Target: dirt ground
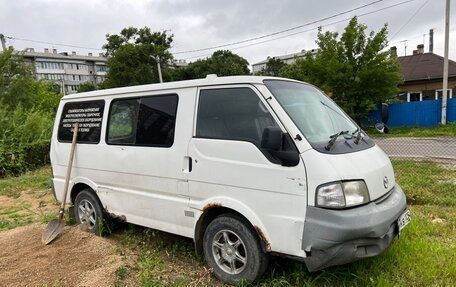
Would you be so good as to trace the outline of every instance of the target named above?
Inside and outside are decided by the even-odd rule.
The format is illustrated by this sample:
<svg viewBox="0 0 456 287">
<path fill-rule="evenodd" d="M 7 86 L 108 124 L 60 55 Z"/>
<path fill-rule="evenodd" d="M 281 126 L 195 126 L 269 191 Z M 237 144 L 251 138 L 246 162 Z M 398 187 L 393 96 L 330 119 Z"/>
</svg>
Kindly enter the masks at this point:
<svg viewBox="0 0 456 287">
<path fill-rule="evenodd" d="M 116 250 L 115 242 L 109 239 L 101 238 L 87 232 L 76 226 L 68 227 L 49 245 L 42 245 L 41 236 L 46 224 L 33 224 L 30 225 L 0 232 L 0 286 L 113 286 L 116 277 L 115 272 L 122 264 L 122 258 Z"/>
<path fill-rule="evenodd" d="M 35 222 L 45 222 L 56 217 L 59 207 L 50 192 L 43 190 L 27 190 L 21 192 L 19 197 L 15 198 L 10 196 L 0 195 L 0 231 L 3 229 L 10 229 L 17 226 L 21 226 Z"/>
</svg>

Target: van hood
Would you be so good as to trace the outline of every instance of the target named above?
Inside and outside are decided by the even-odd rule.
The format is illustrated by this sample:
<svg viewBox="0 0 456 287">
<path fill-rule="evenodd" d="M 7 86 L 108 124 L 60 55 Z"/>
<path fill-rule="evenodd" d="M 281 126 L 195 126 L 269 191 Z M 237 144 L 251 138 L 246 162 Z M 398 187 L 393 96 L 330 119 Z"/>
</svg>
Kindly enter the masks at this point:
<svg viewBox="0 0 456 287">
<path fill-rule="evenodd" d="M 371 201 L 375 200 L 382 196 L 392 189 L 395 185 L 395 178 L 393 168 L 390 159 L 378 145 L 374 145 L 373 147 L 360 151 L 342 154 L 324 154 L 313 149 L 303 152 L 301 156 L 306 166 L 309 190 L 309 204 L 312 205 L 315 201 L 315 193 L 316 189 L 319 185 L 334 181 L 345 180 L 364 180 L 368 188 Z"/>
</svg>

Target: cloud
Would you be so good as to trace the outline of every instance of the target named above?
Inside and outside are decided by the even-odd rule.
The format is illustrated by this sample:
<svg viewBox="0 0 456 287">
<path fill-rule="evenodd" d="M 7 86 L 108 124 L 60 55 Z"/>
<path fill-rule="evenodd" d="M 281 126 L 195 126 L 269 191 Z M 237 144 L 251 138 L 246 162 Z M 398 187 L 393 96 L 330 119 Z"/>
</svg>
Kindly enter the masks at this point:
<svg viewBox="0 0 456 287">
<path fill-rule="evenodd" d="M 197 1 L 181 0 L 140 1 L 104 0 L 87 1 L 51 0 L 23 0 L 19 1 L 0 1 L 0 21 L 1 33 L 13 37 L 88 47 L 100 49 L 105 42 L 105 35 L 117 33 L 123 28 L 130 26 L 138 27 L 149 26 L 153 30 L 169 30 L 175 35 L 173 51 L 189 50 L 213 46 L 238 41 L 263 35 L 306 23 L 344 11 L 368 3 L 360 0 L 332 1 L 328 0 L 310 1 L 294 1 L 290 0 L 278 1 L 269 0 L 261 1 L 245 1 L 239 0 L 221 1 L 201 0 Z M 424 40 L 422 35 L 428 33 L 430 28 L 435 28 L 435 52 L 443 55 L 443 1 L 429 1 L 423 9 L 404 26 L 414 13 L 426 0 L 415 1 L 383 11 L 360 17 L 360 21 L 368 26 L 368 30 L 378 31 L 384 23 L 388 23 L 391 37 L 397 33 L 393 40 L 398 47 L 399 54 L 404 52 L 399 41 L 407 39 L 408 53 Z M 312 30 L 278 40 L 242 48 L 235 48 L 249 43 L 227 47 L 245 58 L 252 64 L 270 56 L 296 52 L 305 49 L 315 48 L 316 31 Z M 334 21 L 340 20 L 402 2 L 401 0 L 381 2 L 349 14 L 294 31 L 298 32 Z M 7 40 L 18 49 L 33 47 L 38 50 L 45 48 L 57 48 L 61 51 L 75 50 L 79 53 L 100 52 L 96 50 L 78 49 L 56 45 L 47 45 L 15 40 Z M 192 58 L 196 56 L 212 54 L 213 50 L 176 55 L 177 58 Z M 326 26 L 322 29 L 342 32 L 347 22 Z M 454 48 L 450 55 L 455 56 Z"/>
</svg>

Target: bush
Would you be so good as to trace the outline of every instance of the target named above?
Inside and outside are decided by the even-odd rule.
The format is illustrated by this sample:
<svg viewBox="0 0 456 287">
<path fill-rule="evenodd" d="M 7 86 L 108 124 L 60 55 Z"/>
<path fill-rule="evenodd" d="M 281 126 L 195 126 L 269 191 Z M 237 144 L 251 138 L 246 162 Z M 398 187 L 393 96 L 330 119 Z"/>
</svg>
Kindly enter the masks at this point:
<svg viewBox="0 0 456 287">
<path fill-rule="evenodd" d="M 52 81 L 44 81 L 35 79 L 30 65 L 25 62 L 21 52 L 14 51 L 11 47 L 0 53 L 0 177 L 7 175 L 17 175 L 29 169 L 35 168 L 49 162 L 49 148 L 54 114 L 60 99 L 59 91 L 54 88 Z"/>
<path fill-rule="evenodd" d="M 54 114 L 60 99 L 59 91 L 54 88 L 52 81 L 35 80 L 30 66 L 23 60 L 22 53 L 15 51 L 11 47 L 0 53 L 0 177 L 7 175 L 16 175 L 49 162 L 49 150 Z"/>
<path fill-rule="evenodd" d="M 54 115 L 49 112 L 45 112 L 35 109 L 28 110 L 20 106 L 13 111 L 9 111 L 4 108 L 0 108 L 0 178 L 9 175 L 18 175 L 30 169 L 40 166 L 49 162 L 49 155 L 50 140 L 52 132 L 53 120 Z"/>
</svg>

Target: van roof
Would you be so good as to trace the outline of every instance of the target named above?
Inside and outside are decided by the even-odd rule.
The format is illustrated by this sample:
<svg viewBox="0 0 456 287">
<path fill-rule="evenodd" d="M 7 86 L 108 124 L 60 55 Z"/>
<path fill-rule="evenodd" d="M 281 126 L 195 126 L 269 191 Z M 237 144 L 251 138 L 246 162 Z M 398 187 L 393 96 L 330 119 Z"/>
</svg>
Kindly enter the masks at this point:
<svg viewBox="0 0 456 287">
<path fill-rule="evenodd" d="M 264 79 L 270 79 L 294 81 L 296 80 L 275 77 L 255 76 L 234 76 L 220 77 L 210 74 L 205 78 L 192 80 L 178 81 L 162 83 L 142 85 L 133 86 L 109 89 L 100 90 L 88 92 L 65 95 L 62 99 L 77 99 L 89 97 L 112 95 L 117 95 L 129 93 L 149 91 L 154 91 L 195 87 L 218 85 L 235 84 L 262 84 Z"/>
</svg>

